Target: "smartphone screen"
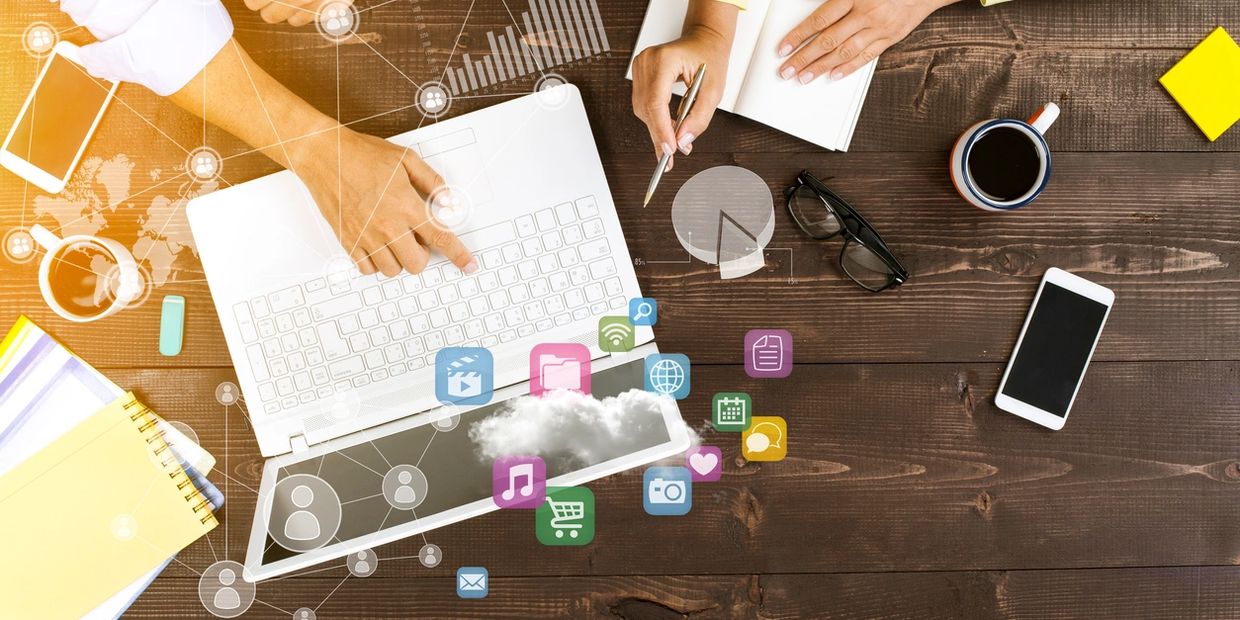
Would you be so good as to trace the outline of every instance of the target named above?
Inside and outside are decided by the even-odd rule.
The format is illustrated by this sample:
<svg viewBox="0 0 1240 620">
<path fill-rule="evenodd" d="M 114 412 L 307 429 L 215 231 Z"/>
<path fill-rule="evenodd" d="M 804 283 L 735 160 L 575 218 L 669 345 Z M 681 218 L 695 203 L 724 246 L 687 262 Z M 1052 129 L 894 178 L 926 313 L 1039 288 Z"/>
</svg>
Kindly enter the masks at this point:
<svg viewBox="0 0 1240 620">
<path fill-rule="evenodd" d="M 1108 311 L 1108 306 L 1047 281 L 1043 287 L 1002 390 L 1003 394 L 1061 417 L 1066 416 Z"/>
<path fill-rule="evenodd" d="M 56 178 L 63 179 L 67 176 L 111 90 L 111 83 L 90 76 L 85 69 L 59 54 L 52 54 L 48 60 L 50 64 L 23 116 L 17 122 L 6 150 Z"/>
</svg>

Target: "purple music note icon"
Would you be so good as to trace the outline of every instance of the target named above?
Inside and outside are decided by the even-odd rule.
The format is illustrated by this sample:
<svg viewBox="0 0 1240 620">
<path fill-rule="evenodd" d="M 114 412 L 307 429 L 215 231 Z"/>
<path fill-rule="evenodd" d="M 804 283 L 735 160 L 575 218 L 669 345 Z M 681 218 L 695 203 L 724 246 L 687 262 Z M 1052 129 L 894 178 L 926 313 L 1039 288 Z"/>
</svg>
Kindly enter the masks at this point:
<svg viewBox="0 0 1240 620">
<path fill-rule="evenodd" d="M 503 509 L 535 509 L 546 501 L 546 464 L 539 456 L 511 456 L 497 458 L 493 463 L 493 500 L 497 506 Z"/>
</svg>

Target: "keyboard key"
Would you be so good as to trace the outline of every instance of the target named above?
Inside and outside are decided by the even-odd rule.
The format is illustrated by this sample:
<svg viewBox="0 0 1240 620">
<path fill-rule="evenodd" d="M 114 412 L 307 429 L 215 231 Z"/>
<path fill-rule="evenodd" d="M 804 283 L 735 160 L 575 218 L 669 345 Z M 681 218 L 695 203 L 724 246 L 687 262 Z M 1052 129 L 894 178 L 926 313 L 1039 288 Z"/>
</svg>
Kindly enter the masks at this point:
<svg viewBox="0 0 1240 620">
<path fill-rule="evenodd" d="M 499 338 L 502 343 L 506 343 L 514 341 L 516 338 L 516 334 L 514 330 L 507 330 L 500 333 Z"/>
<path fill-rule="evenodd" d="M 561 292 L 569 287 L 569 280 L 567 274 L 564 272 L 558 272 L 550 275 L 549 280 L 551 290 L 557 292 Z"/>
<path fill-rule="evenodd" d="M 324 362 L 322 350 L 318 347 L 307 349 L 306 354 L 306 360 L 308 365 L 312 367 L 321 365 Z"/>
<path fill-rule="evenodd" d="M 335 325 L 331 323 L 324 323 L 317 326 L 316 330 L 323 347 L 323 352 L 326 359 L 330 361 L 339 359 L 345 356 L 350 352 L 346 342 L 340 336 Z"/>
<path fill-rule="evenodd" d="M 400 277 L 405 294 L 414 294 L 421 286 L 421 279 L 417 276 L 406 273 Z"/>
<path fill-rule="evenodd" d="M 528 321 L 536 321 L 546 316 L 542 304 L 542 302 L 537 300 L 525 304 L 522 306 Z"/>
<path fill-rule="evenodd" d="M 375 285 L 367 288 L 363 290 L 362 295 L 364 302 L 367 306 L 375 305 L 381 302 L 383 298 L 382 293 L 379 286 Z"/>
<path fill-rule="evenodd" d="M 456 286 L 449 285 L 440 287 L 438 291 L 439 302 L 445 305 L 455 302 L 460 298 Z"/>
<path fill-rule="evenodd" d="M 449 313 L 452 321 L 458 323 L 465 320 L 470 316 L 467 304 L 463 302 L 459 302 L 449 307 Z"/>
<path fill-rule="evenodd" d="M 567 309 L 562 296 L 557 294 L 558 295 L 552 295 L 546 298 L 544 303 L 547 313 L 551 315 L 558 315 L 565 312 Z"/>
<path fill-rule="evenodd" d="M 363 387 L 370 384 L 370 380 L 368 376 L 363 375 L 352 378 L 352 382 L 353 386 L 358 388 Z"/>
<path fill-rule="evenodd" d="M 603 288 L 601 284 L 595 283 L 592 282 L 586 286 L 585 291 L 587 299 L 591 302 L 597 302 L 601 300 L 605 297 Z"/>
<path fill-rule="evenodd" d="M 395 299 L 401 296 L 403 292 L 400 280 L 394 278 L 384 281 L 381 286 L 385 300 L 390 300 Z"/>
<path fill-rule="evenodd" d="M 307 366 L 305 356 L 302 352 L 296 352 L 287 357 L 288 365 L 291 371 L 296 372 L 304 370 Z"/>
<path fill-rule="evenodd" d="M 326 290 L 327 284 L 325 278 L 316 278 L 306 282 L 305 287 L 307 292 L 316 292 Z"/>
<path fill-rule="evenodd" d="M 329 277 L 329 292 L 333 295 L 341 295 L 347 293 L 351 290 L 351 281 L 332 282 Z"/>
<path fill-rule="evenodd" d="M 428 350 L 436 351 L 444 347 L 445 345 L 444 339 L 442 333 L 436 331 L 428 334 L 424 338 L 426 346 Z"/>
<path fill-rule="evenodd" d="M 346 316 L 341 318 L 339 322 L 341 334 L 347 335 L 357 331 L 361 328 L 356 316 Z"/>
<path fill-rule="evenodd" d="M 445 282 L 454 282 L 465 276 L 454 264 L 447 264 L 442 267 L 443 277 Z"/>
<path fill-rule="evenodd" d="M 292 314 L 294 322 L 298 327 L 307 327 L 311 322 L 309 311 L 305 308 L 296 308 Z"/>
<path fill-rule="evenodd" d="M 315 321 L 321 321 L 341 314 L 352 313 L 362 308 L 362 303 L 361 296 L 356 293 L 349 293 L 315 305 L 311 309 L 311 313 Z"/>
<path fill-rule="evenodd" d="M 477 280 L 478 286 L 482 292 L 488 292 L 493 290 L 499 286 L 499 281 L 497 276 L 495 273 L 485 272 L 478 276 Z"/>
<path fill-rule="evenodd" d="M 343 381 L 338 381 L 333 384 L 333 390 L 337 393 L 342 393 L 349 390 L 351 387 L 351 383 L 348 381 L 341 380 Z"/>
<path fill-rule="evenodd" d="M 621 295 L 623 291 L 623 288 L 619 278 L 613 277 L 604 282 L 607 295 Z"/>
<path fill-rule="evenodd" d="M 316 395 L 321 399 L 329 397 L 332 393 L 332 388 L 329 386 L 325 386 L 317 388 Z"/>
<path fill-rule="evenodd" d="M 490 249 L 482 253 L 482 266 L 486 269 L 497 269 L 503 265 L 503 258 L 500 250 L 496 249 Z"/>
<path fill-rule="evenodd" d="M 514 304 L 520 304 L 524 303 L 530 299 L 530 294 L 526 284 L 516 284 L 508 289 L 509 297 Z"/>
<path fill-rule="evenodd" d="M 572 203 L 566 203 L 558 204 L 555 208 L 555 212 L 559 225 L 565 225 L 570 223 L 577 219 L 577 217 Z"/>
<path fill-rule="evenodd" d="M 575 203 L 577 214 L 581 219 L 585 219 L 593 217 L 598 214 L 598 209 L 594 196 L 590 196 L 579 199 Z"/>
<path fill-rule="evenodd" d="M 542 245 L 546 251 L 554 251 L 563 247 L 563 242 L 559 233 L 553 230 L 542 235 L 541 237 Z"/>
<path fill-rule="evenodd" d="M 279 377 L 288 373 L 288 368 L 286 362 L 282 359 L 275 359 L 270 361 L 269 366 L 273 375 Z"/>
<path fill-rule="evenodd" d="M 382 381 L 387 379 L 389 375 L 388 370 L 385 368 L 383 369 L 376 370 L 370 373 L 370 378 L 375 382 Z"/>
<path fill-rule="evenodd" d="M 481 296 L 470 298 L 468 305 L 470 314 L 476 317 L 481 316 L 486 313 L 489 309 L 486 298 Z"/>
<path fill-rule="evenodd" d="M 535 212 L 535 218 L 540 232 L 544 232 L 555 228 L 556 223 L 552 209 L 543 209 Z"/>
<path fill-rule="evenodd" d="M 385 303 L 379 307 L 378 311 L 380 320 L 385 323 L 391 322 L 397 319 L 399 315 L 396 304 L 392 303 Z"/>
<path fill-rule="evenodd" d="M 246 350 L 247 357 L 250 364 L 252 374 L 257 381 L 265 381 L 270 378 L 269 371 L 263 356 L 263 352 L 260 346 L 255 344 L 247 347 Z"/>
<path fill-rule="evenodd" d="M 504 290 L 499 290 L 488 294 L 488 300 L 491 308 L 495 310 L 501 310 L 509 304 L 508 296 Z"/>
<path fill-rule="evenodd" d="M 298 372 L 293 377 L 294 383 L 298 391 L 302 391 L 310 389 L 312 387 L 310 375 L 306 372 Z"/>
<path fill-rule="evenodd" d="M 287 353 L 298 349 L 299 345 L 297 335 L 291 334 L 284 334 L 280 340 L 282 346 L 283 352 Z"/>
<path fill-rule="evenodd" d="M 539 272 L 537 264 L 535 260 L 526 260 L 518 265 L 518 272 L 522 280 L 529 280 L 539 275 Z"/>
<path fill-rule="evenodd" d="M 306 391 L 299 394 L 298 397 L 300 403 L 305 404 L 310 402 L 315 399 L 315 395 L 312 390 L 310 391 Z"/>
<path fill-rule="evenodd" d="M 521 246 L 525 257 L 530 258 L 540 255 L 542 252 L 541 242 L 536 238 L 529 238 L 522 241 Z"/>
<path fill-rule="evenodd" d="M 360 324 L 363 329 L 369 329 L 379 324 L 378 312 L 373 308 L 368 308 L 358 313 L 358 319 Z"/>
<path fill-rule="evenodd" d="M 555 324 L 558 326 L 563 326 L 569 324 L 572 320 L 570 316 L 566 314 L 555 315 Z"/>
<path fill-rule="evenodd" d="M 534 223 L 534 219 L 528 215 L 523 215 L 516 218 L 515 222 L 518 234 L 523 237 L 535 234 L 537 230 Z"/>
<path fill-rule="evenodd" d="M 602 302 L 591 304 L 590 309 L 592 314 L 597 315 L 601 315 L 607 311 L 607 304 Z"/>
<path fill-rule="evenodd" d="M 417 315 L 409 318 L 410 328 L 414 334 L 422 334 L 430 330 L 429 320 L 427 316 L 423 315 Z"/>
<path fill-rule="evenodd" d="M 518 335 L 522 337 L 527 337 L 533 334 L 534 330 L 533 326 L 527 324 L 523 324 L 517 328 Z"/>
<path fill-rule="evenodd" d="M 394 364 L 401 361 L 406 357 L 402 346 L 398 343 L 392 343 L 385 347 L 383 351 L 385 357 L 388 362 Z"/>
<path fill-rule="evenodd" d="M 600 238 L 585 243 L 578 247 L 579 254 L 582 261 L 588 263 L 597 259 L 610 256 L 610 251 L 609 244 L 606 238 Z"/>
<path fill-rule="evenodd" d="M 518 281 L 519 277 L 517 269 L 511 266 L 506 266 L 499 271 L 499 278 L 501 286 L 509 286 Z"/>
<path fill-rule="evenodd" d="M 383 367 L 386 364 L 383 352 L 381 350 L 375 349 L 366 352 L 363 357 L 367 368 L 372 370 Z"/>
<path fill-rule="evenodd" d="M 539 271 L 543 274 L 549 274 L 559 269 L 559 266 L 554 255 L 550 254 L 544 254 L 538 257 L 537 262 L 539 267 Z"/>
<path fill-rule="evenodd" d="M 459 293 L 462 298 L 467 299 L 474 297 L 478 294 L 478 282 L 472 278 L 467 278 L 458 283 L 457 288 Z"/>
<path fill-rule="evenodd" d="M 276 315 L 275 322 L 276 329 L 281 333 L 287 333 L 293 331 L 294 327 L 291 315 L 287 313 Z"/>
<path fill-rule="evenodd" d="M 418 303 L 422 309 L 431 309 L 437 307 L 439 304 L 438 297 L 434 291 L 427 290 L 417 295 Z"/>
<path fill-rule="evenodd" d="M 269 294 L 270 310 L 275 313 L 282 313 L 304 304 L 304 298 L 300 286 L 293 286 Z"/>
<path fill-rule="evenodd" d="M 276 385 L 277 391 L 280 396 L 289 396 L 294 390 L 293 380 L 288 377 L 282 377 L 276 380 Z"/>
<path fill-rule="evenodd" d="M 463 329 L 460 325 L 453 324 L 448 326 L 444 331 L 444 338 L 449 345 L 458 345 L 464 342 L 465 336 Z"/>
<path fill-rule="evenodd" d="M 276 397 L 276 390 L 273 382 L 268 381 L 260 384 L 259 387 L 259 394 L 261 399 L 265 401 L 270 400 Z"/>
<path fill-rule="evenodd" d="M 258 340 L 258 333 L 253 322 L 238 322 L 238 327 L 244 343 L 252 343 Z"/>
<path fill-rule="evenodd" d="M 278 412 L 281 408 L 279 404 L 275 402 L 271 402 L 264 405 L 264 411 L 268 414 L 273 414 Z"/>
<path fill-rule="evenodd" d="M 518 261 L 523 257 L 519 243 L 511 243 L 504 246 L 501 250 L 505 265 L 506 264 L 512 264 Z"/>
<path fill-rule="evenodd" d="M 270 338 L 276 334 L 276 330 L 275 325 L 272 319 L 262 319 L 257 322 L 259 336 L 266 338 Z"/>
<path fill-rule="evenodd" d="M 541 298 L 549 294 L 550 290 L 548 280 L 545 278 L 538 278 L 530 281 L 528 285 L 531 295 L 535 298 Z"/>
<path fill-rule="evenodd" d="M 257 297 L 251 301 L 251 308 L 254 317 L 258 319 L 264 318 L 270 315 L 271 313 L 266 296 L 262 297 Z"/>
<path fill-rule="evenodd" d="M 424 361 L 420 358 L 409 361 L 407 365 L 410 370 L 416 370 L 421 368 L 426 365 Z"/>
<path fill-rule="evenodd" d="M 435 288 L 443 282 L 442 273 L 438 266 L 434 267 L 430 267 L 421 274 L 422 279 L 422 283 L 425 288 Z"/>
<path fill-rule="evenodd" d="M 589 309 L 585 307 L 581 307 L 573 310 L 572 315 L 573 319 L 578 321 L 585 320 L 589 315 Z"/>
<path fill-rule="evenodd" d="M 554 324 L 551 318 L 544 318 L 535 322 L 535 329 L 540 332 L 550 330 Z"/>
<path fill-rule="evenodd" d="M 294 396 L 289 396 L 281 400 L 281 404 L 282 408 L 288 409 L 293 408 L 297 406 L 298 402 L 297 398 Z"/>
<path fill-rule="evenodd" d="M 429 313 L 430 323 L 433 328 L 440 328 L 446 325 L 450 322 L 448 312 L 442 308 L 436 308 Z"/>
<path fill-rule="evenodd" d="M 583 290 L 574 289 L 566 292 L 565 295 L 565 299 L 566 305 L 570 308 L 576 308 L 586 303 Z"/>
<path fill-rule="evenodd" d="M 596 219 L 585 222 L 582 226 L 586 238 L 591 239 L 604 235 L 604 227 L 601 219 Z"/>
<path fill-rule="evenodd" d="M 485 331 L 489 333 L 496 333 L 504 327 L 504 321 L 501 313 L 493 313 L 486 316 L 483 320 Z"/>
<path fill-rule="evenodd" d="M 349 337 L 349 345 L 352 352 L 361 352 L 370 348 L 369 339 L 365 332 L 359 332 Z"/>
<path fill-rule="evenodd" d="M 388 326 L 389 331 L 393 340 L 397 341 L 401 341 L 411 336 L 411 332 L 407 321 L 403 319 L 399 319 L 390 323 Z"/>
<path fill-rule="evenodd" d="M 278 340 L 279 339 L 271 339 L 263 342 L 263 351 L 268 359 L 272 359 L 281 355 L 282 349 Z"/>
<path fill-rule="evenodd" d="M 525 320 L 520 308 L 514 306 L 504 311 L 505 323 L 506 321 L 508 327 L 516 327 L 525 323 Z"/>
<path fill-rule="evenodd" d="M 575 265 L 579 262 L 577 251 L 573 248 L 566 248 L 557 252 L 557 257 L 561 266 L 566 268 Z"/>
<path fill-rule="evenodd" d="M 625 299 L 621 297 L 614 297 L 609 301 L 612 310 L 616 310 L 626 305 Z"/>
<path fill-rule="evenodd" d="M 413 297 L 405 297 L 400 300 L 397 305 L 401 316 L 408 316 L 417 312 L 418 308 L 417 303 Z"/>
<path fill-rule="evenodd" d="M 561 232 L 567 245 L 575 245 L 584 240 L 584 236 L 579 225 L 575 224 L 562 228 Z"/>
<path fill-rule="evenodd" d="M 394 377 L 402 375 L 407 372 L 407 368 L 402 362 L 401 364 L 397 364 L 389 367 L 390 374 Z"/>
<path fill-rule="evenodd" d="M 593 262 L 589 266 L 591 277 L 596 280 L 601 280 L 615 275 L 617 272 L 615 264 L 613 260 L 608 258 Z"/>
<path fill-rule="evenodd" d="M 489 335 L 482 338 L 481 343 L 483 347 L 493 347 L 499 343 L 498 337 Z"/>
<path fill-rule="evenodd" d="M 370 343 L 375 347 L 381 347 L 387 345 L 391 340 L 386 326 L 379 326 L 369 331 Z"/>
<path fill-rule="evenodd" d="M 578 265 L 569 269 L 569 275 L 573 286 L 581 286 L 590 281 L 588 269 L 582 265 Z"/>
<path fill-rule="evenodd" d="M 404 341 L 403 346 L 406 355 L 410 357 L 415 357 L 420 355 L 425 352 L 422 341 L 420 337 L 415 336 Z"/>
</svg>

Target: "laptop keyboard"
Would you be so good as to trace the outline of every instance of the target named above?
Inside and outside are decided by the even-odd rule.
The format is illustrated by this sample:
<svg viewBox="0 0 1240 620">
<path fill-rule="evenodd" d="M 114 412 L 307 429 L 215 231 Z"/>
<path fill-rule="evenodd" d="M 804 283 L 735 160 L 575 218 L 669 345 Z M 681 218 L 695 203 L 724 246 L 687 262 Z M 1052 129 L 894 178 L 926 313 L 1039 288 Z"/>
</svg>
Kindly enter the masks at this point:
<svg viewBox="0 0 1240 620">
<path fill-rule="evenodd" d="M 593 195 L 461 235 L 481 265 L 478 272 L 467 276 L 447 260 L 430 265 L 421 274 L 384 278 L 337 275 L 320 277 L 233 305 L 233 310 L 251 372 L 256 379 L 264 413 L 273 414 L 328 397 L 334 393 L 381 383 L 433 364 L 436 352 L 445 345 L 494 347 L 627 306 L 610 244 Z"/>
</svg>

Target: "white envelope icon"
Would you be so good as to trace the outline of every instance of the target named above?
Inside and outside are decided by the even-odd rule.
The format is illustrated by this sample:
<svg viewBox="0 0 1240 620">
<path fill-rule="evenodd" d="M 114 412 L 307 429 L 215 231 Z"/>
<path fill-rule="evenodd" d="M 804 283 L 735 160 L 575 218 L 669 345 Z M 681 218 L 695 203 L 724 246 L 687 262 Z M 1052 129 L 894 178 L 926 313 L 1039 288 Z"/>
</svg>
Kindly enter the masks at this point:
<svg viewBox="0 0 1240 620">
<path fill-rule="evenodd" d="M 461 591 L 485 591 L 487 588 L 487 574 L 480 572 L 458 572 L 458 584 L 457 589 Z"/>
<path fill-rule="evenodd" d="M 541 385 L 544 390 L 563 389 L 581 391 L 581 363 L 577 359 L 544 354 L 539 357 L 539 370 L 541 378 Z"/>
</svg>

